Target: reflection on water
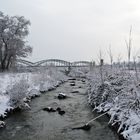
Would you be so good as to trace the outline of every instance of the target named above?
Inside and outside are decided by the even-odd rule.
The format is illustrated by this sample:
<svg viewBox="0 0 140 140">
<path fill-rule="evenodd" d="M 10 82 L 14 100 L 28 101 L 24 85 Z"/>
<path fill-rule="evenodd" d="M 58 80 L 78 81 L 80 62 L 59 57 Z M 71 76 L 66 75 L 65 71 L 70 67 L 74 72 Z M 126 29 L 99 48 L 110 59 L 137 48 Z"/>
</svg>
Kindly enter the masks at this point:
<svg viewBox="0 0 140 140">
<path fill-rule="evenodd" d="M 116 134 L 109 129 L 107 123 L 108 119 L 105 117 L 103 117 L 94 122 L 93 121 L 93 126 L 90 131 L 76 130 L 72 130 L 71 128 L 83 125 L 84 124 L 93 118 L 97 116 L 97 114 L 92 112 L 89 106 L 88 107 L 86 91 L 87 85 L 82 82 L 78 80 L 76 82 L 76 86 L 72 87 L 71 85 L 70 87 L 70 81 L 62 85 L 55 90 L 53 91 L 48 92 L 44 94 L 39 98 L 34 99 L 31 103 L 31 105 L 32 109 L 27 111 L 20 112 L 10 116 L 6 121 L 7 125 L 6 128 L 1 130 L 0 133 L 0 140 L 104 140 L 118 140 L 118 138 Z M 63 117 L 56 112 L 50 113 L 43 111 L 42 110 L 43 107 L 47 107 L 50 106 L 55 108 L 60 107 L 67 112 L 66 113 Z M 63 100 L 59 100 L 55 97 L 57 96 L 59 92 L 61 92 L 65 93 L 68 97 L 67 99 Z M 78 89 L 79 93 L 70 93 L 73 91 L 77 91 Z"/>
</svg>

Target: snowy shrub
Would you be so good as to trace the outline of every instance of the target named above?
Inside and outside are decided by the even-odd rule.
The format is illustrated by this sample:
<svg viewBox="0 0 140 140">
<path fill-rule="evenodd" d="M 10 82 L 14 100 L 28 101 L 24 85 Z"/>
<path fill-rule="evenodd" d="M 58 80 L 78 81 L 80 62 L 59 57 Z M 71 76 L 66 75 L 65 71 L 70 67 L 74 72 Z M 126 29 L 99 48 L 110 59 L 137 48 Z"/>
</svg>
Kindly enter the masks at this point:
<svg viewBox="0 0 140 140">
<path fill-rule="evenodd" d="M 36 77 L 35 75 L 33 79 L 34 81 L 35 87 L 38 87 L 38 90 L 43 91 L 47 91 L 49 87 L 50 89 L 53 85 L 53 83 L 55 79 L 54 79 L 48 74 L 48 70 L 42 70 L 40 71 L 36 74 Z"/>
<path fill-rule="evenodd" d="M 6 117 L 8 111 L 9 111 L 12 109 L 23 109 L 30 108 L 27 103 L 31 101 L 32 98 L 40 96 L 40 91 L 47 91 L 55 88 L 60 84 L 68 79 L 64 74 L 55 68 L 50 68 L 46 69 L 46 67 L 42 70 L 38 69 L 36 72 L 32 72 L 16 73 L 9 73 L 1 74 L 0 77 L 0 116 Z"/>
<path fill-rule="evenodd" d="M 8 95 L 0 94 L 0 115 L 1 117 L 5 117 L 7 115 L 6 111 L 9 111 L 11 108 L 12 110 L 12 108 L 9 103 L 9 96 Z"/>
<path fill-rule="evenodd" d="M 26 95 L 28 92 L 29 85 L 26 79 L 22 78 L 24 79 L 22 79 L 17 83 L 16 83 L 10 88 L 8 92 L 9 92 L 10 98 L 10 103 L 12 107 L 17 108 L 17 107 L 21 108 L 25 106 L 26 105 L 23 100 L 26 96 Z"/>
<path fill-rule="evenodd" d="M 74 68 L 70 71 L 69 76 L 74 77 L 76 77 L 81 78 L 79 77 L 84 78 L 86 77 L 86 75 L 87 71 L 88 72 L 87 68 Z"/>
<path fill-rule="evenodd" d="M 33 86 L 38 87 L 37 89 L 41 91 L 46 91 L 50 90 L 54 88 L 58 85 L 62 83 L 62 82 L 67 80 L 67 78 L 63 73 L 59 71 L 54 67 L 51 67 L 47 69 L 43 69 L 37 72 L 39 73 L 35 74 L 37 75 L 33 77 L 34 84 L 36 84 Z"/>
<path fill-rule="evenodd" d="M 113 125 L 117 123 L 119 126 L 118 132 L 122 132 L 123 136 L 127 139 L 131 139 L 133 137 L 137 134 L 140 134 L 140 86 L 139 82 L 135 80 L 135 76 L 134 73 L 129 73 L 126 71 L 113 71 L 106 75 L 104 84 L 103 86 L 100 82 L 98 71 L 94 71 L 94 72 L 87 75 L 90 82 L 89 99 L 89 103 L 94 106 L 94 109 L 96 109 L 101 112 L 102 111 L 108 111 L 109 116 L 110 114 L 110 119 L 109 124 Z"/>
</svg>

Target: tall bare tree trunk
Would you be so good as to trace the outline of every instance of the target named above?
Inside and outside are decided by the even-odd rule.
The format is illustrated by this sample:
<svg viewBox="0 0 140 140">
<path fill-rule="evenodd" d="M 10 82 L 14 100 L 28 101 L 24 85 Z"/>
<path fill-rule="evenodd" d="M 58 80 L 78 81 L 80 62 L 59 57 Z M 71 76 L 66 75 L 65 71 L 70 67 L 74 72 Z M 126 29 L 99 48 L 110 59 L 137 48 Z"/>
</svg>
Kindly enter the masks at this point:
<svg viewBox="0 0 140 140">
<path fill-rule="evenodd" d="M 132 34 L 132 26 L 130 26 L 129 38 L 128 42 L 126 41 L 125 40 L 126 43 L 128 56 L 128 70 L 130 70 L 130 60 L 131 56 L 132 44 L 132 36 L 131 38 Z"/>
<path fill-rule="evenodd" d="M 112 55 L 111 45 L 109 45 L 109 51 L 108 52 L 110 60 L 111 70 L 113 66 L 113 53 Z"/>
</svg>

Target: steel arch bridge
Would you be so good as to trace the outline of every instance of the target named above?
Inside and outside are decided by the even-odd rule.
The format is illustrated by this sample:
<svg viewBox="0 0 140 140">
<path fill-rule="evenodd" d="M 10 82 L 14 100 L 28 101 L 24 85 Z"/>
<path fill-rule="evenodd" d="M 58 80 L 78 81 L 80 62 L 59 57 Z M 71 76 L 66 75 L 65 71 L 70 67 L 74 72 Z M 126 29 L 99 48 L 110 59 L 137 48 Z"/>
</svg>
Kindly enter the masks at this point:
<svg viewBox="0 0 140 140">
<path fill-rule="evenodd" d="M 65 67 L 70 65 L 70 62 L 64 61 L 65 60 L 53 59 L 47 59 L 49 60 L 45 60 L 39 61 L 35 63 L 34 62 L 35 66 L 55 66 L 60 67 L 65 66 Z"/>
<path fill-rule="evenodd" d="M 62 60 L 56 59 L 49 59 L 36 62 L 35 63 L 25 60 L 18 59 L 17 62 L 17 66 L 30 67 L 46 67 L 50 66 L 61 67 L 90 67 L 92 63 L 93 62 L 86 61 L 82 61 L 70 62 Z"/>
<path fill-rule="evenodd" d="M 34 63 L 32 62 L 20 59 L 18 59 L 16 63 L 17 66 L 25 66 L 29 67 L 30 66 L 34 66 Z"/>
</svg>

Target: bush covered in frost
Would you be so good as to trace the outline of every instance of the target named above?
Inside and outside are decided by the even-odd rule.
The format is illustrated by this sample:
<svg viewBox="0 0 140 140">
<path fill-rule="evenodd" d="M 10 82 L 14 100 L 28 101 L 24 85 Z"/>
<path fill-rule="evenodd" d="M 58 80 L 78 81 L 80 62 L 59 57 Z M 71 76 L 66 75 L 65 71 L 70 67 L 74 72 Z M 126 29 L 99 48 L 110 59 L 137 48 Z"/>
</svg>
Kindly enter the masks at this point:
<svg viewBox="0 0 140 140">
<path fill-rule="evenodd" d="M 94 106 L 94 109 L 96 109 L 99 111 L 107 111 L 110 116 L 110 122 L 108 122 L 112 125 L 114 125 L 117 123 L 119 126 L 118 132 L 120 132 L 121 131 L 124 137 L 130 139 L 134 135 L 140 133 L 140 86 L 140 82 L 136 80 L 134 73 L 127 72 L 123 71 L 110 71 L 105 75 L 104 80 L 104 84 L 101 84 L 99 76 L 98 70 L 91 73 L 87 76 L 90 80 L 89 99 L 90 104 Z"/>
<path fill-rule="evenodd" d="M 88 73 L 89 69 L 87 68 L 72 68 L 69 74 L 68 75 L 72 77 L 82 78 L 86 78 L 86 73 Z"/>
<path fill-rule="evenodd" d="M 58 85 L 65 81 L 66 81 L 67 77 L 55 67 L 50 67 L 50 68 L 46 70 L 47 69 L 44 69 L 40 70 L 36 76 L 35 78 L 34 76 L 34 82 L 35 80 L 34 84 L 35 82 L 37 88 L 38 85 L 38 89 L 41 91 L 47 91 L 54 88 Z"/>
<path fill-rule="evenodd" d="M 22 108 L 26 105 L 23 99 L 25 98 L 28 92 L 29 85 L 26 79 L 22 78 L 24 79 L 22 79 L 18 82 L 17 82 L 11 87 L 10 88 L 8 92 L 10 97 L 10 103 L 12 107 L 17 108 L 17 107 Z"/>
</svg>

